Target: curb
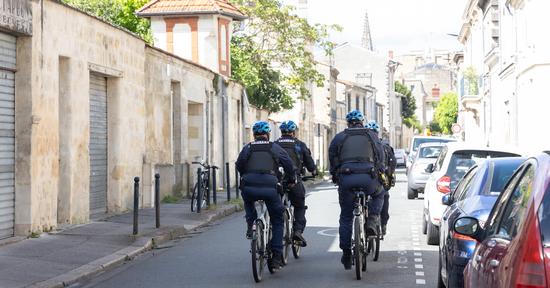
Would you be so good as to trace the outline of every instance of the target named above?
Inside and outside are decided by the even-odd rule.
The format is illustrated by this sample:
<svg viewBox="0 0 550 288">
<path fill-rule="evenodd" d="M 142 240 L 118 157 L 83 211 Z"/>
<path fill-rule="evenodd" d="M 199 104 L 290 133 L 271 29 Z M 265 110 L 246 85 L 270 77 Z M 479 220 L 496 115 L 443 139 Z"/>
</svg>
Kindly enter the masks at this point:
<svg viewBox="0 0 550 288">
<path fill-rule="evenodd" d="M 63 288 L 74 284 L 85 278 L 90 278 L 98 274 L 109 270 L 127 261 L 131 261 L 138 255 L 169 241 L 174 240 L 186 234 L 190 231 L 207 226 L 213 222 L 235 213 L 244 210 L 240 205 L 230 204 L 232 205 L 213 214 L 209 215 L 205 222 L 202 223 L 192 230 L 188 230 L 183 227 L 173 227 L 169 228 L 160 235 L 154 236 L 144 236 L 137 238 L 132 245 L 117 251 L 110 255 L 97 259 L 92 262 L 88 263 L 68 272 L 47 280 L 29 285 L 28 288 Z"/>
</svg>

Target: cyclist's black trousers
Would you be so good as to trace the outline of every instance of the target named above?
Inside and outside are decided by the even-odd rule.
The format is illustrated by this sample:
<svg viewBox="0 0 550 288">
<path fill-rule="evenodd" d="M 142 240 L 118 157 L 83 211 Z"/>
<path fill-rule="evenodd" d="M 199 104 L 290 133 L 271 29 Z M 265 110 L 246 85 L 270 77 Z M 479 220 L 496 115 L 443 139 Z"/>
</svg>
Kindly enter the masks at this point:
<svg viewBox="0 0 550 288">
<path fill-rule="evenodd" d="M 389 196 L 389 191 L 385 191 L 384 196 L 384 203 L 382 209 L 381 216 L 381 223 L 383 226 L 387 225 L 389 218 L 390 218 L 389 213 L 389 200 L 390 194 Z"/>
<path fill-rule="evenodd" d="M 303 232 L 306 226 L 306 219 L 305 214 L 306 210 L 305 203 L 305 188 L 302 181 L 298 181 L 296 185 L 292 188 L 289 194 L 289 198 L 294 209 L 294 216 L 295 220 L 293 224 L 294 230 L 297 231 Z"/>
<path fill-rule="evenodd" d="M 276 177 L 266 174 L 247 174 L 242 177 L 241 188 L 242 193 L 241 193 L 244 203 L 247 224 L 252 224 L 257 217 L 254 202 L 258 200 L 264 200 L 266 204 L 271 221 L 272 227 L 272 249 L 282 253 L 283 245 L 283 213 L 284 207 L 276 187 L 278 181 Z"/>
<path fill-rule="evenodd" d="M 365 187 L 365 191 L 366 195 L 371 195 L 371 200 L 368 204 L 369 214 L 380 214 L 382 209 L 384 198 L 384 193 L 380 189 L 380 184 L 377 179 L 373 179 L 370 174 L 351 174 L 347 175 L 341 175 L 339 181 L 339 186 L 338 190 L 340 207 L 341 207 L 339 234 L 340 234 L 340 249 L 351 249 L 351 241 L 353 221 L 354 216 L 353 213 L 355 202 L 355 194 L 352 190 L 353 187 Z"/>
</svg>

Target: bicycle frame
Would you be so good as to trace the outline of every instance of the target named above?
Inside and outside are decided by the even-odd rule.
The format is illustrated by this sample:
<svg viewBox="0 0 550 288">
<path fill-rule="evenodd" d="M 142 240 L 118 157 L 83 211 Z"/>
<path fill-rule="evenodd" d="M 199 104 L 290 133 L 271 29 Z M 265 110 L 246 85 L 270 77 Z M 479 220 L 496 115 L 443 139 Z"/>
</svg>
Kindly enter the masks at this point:
<svg viewBox="0 0 550 288">
<path fill-rule="evenodd" d="M 263 244 L 264 244 L 263 251 L 265 255 L 267 245 L 271 239 L 269 239 L 270 224 L 270 220 L 269 215 L 266 204 L 263 200 L 260 200 L 255 202 L 255 207 L 257 215 L 256 221 L 261 221 L 264 228 L 262 232 L 265 240 Z M 255 233 L 253 234 L 257 237 L 256 228 L 254 225 L 253 229 Z"/>
</svg>

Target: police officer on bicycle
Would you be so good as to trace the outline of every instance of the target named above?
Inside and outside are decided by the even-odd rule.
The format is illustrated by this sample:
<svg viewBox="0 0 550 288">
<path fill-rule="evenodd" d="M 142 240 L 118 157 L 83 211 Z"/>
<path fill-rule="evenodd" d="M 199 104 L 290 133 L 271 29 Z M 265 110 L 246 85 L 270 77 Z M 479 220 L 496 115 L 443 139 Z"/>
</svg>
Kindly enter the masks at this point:
<svg viewBox="0 0 550 288">
<path fill-rule="evenodd" d="M 339 200 L 341 211 L 339 223 L 340 247 L 343 251 L 341 261 L 346 270 L 351 269 L 352 259 L 351 248 L 351 239 L 355 196 L 353 188 L 363 188 L 366 195 L 371 195 L 371 200 L 368 204 L 369 213 L 366 225 L 366 235 L 376 235 L 380 224 L 380 214 L 383 203 L 383 196 L 380 177 L 380 173 L 383 169 L 383 151 L 377 136 L 363 126 L 364 116 L 360 111 L 355 110 L 348 113 L 346 117 L 348 128 L 336 135 L 332 141 L 329 148 L 330 172 L 334 183 L 338 185 Z"/>
<path fill-rule="evenodd" d="M 383 183 L 384 191 L 384 202 L 381 213 L 381 232 L 383 236 L 386 235 L 386 229 L 389 218 L 389 191 L 391 187 L 395 186 L 395 178 L 396 160 L 393 147 L 392 148 L 387 140 L 381 140 L 382 145 L 384 153 L 384 173 L 387 179 L 385 183 Z M 376 121 L 372 120 L 367 123 L 365 127 L 379 135 L 380 127 Z"/>
<path fill-rule="evenodd" d="M 279 127 L 281 131 L 282 135 L 275 143 L 279 144 L 289 155 L 293 162 L 298 175 L 296 184 L 291 190 L 290 188 L 289 198 L 294 208 L 294 221 L 293 226 L 294 232 L 293 239 L 301 244 L 302 247 L 306 247 L 307 243 L 302 234 L 306 225 L 306 221 L 305 212 L 306 208 L 305 203 L 305 189 L 300 177 L 305 174 L 305 168 L 315 177 L 317 174 L 317 170 L 313 158 L 312 160 L 311 152 L 305 143 L 299 140 L 295 136 L 295 132 L 298 127 L 293 121 L 285 121 Z"/>
<path fill-rule="evenodd" d="M 271 244 L 272 254 L 272 258 L 268 260 L 268 264 L 272 269 L 277 270 L 281 268 L 283 264 L 282 260 L 283 242 L 283 213 L 284 207 L 279 193 L 281 176 L 279 172 L 279 166 L 283 167 L 289 187 L 293 187 L 296 181 L 293 161 L 285 150 L 275 143 L 269 141 L 271 129 L 268 123 L 264 121 L 260 121 L 255 123 L 253 127 L 254 141 L 246 145 L 242 150 L 237 160 L 236 165 L 241 177 L 241 189 L 244 202 L 247 226 L 246 237 L 251 239 L 253 231 L 253 222 L 257 217 L 254 203 L 258 200 L 264 200 L 271 220 L 272 228 L 272 239 Z"/>
</svg>

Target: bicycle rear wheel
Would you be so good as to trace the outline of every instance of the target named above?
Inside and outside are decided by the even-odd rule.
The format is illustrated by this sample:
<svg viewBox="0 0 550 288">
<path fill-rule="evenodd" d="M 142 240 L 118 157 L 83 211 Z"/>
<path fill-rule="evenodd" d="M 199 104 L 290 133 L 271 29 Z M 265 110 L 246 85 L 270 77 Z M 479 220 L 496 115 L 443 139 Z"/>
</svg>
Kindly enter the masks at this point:
<svg viewBox="0 0 550 288">
<path fill-rule="evenodd" d="M 292 245 L 293 244 L 291 227 L 289 213 L 288 214 L 288 209 L 285 209 L 283 213 L 283 219 L 284 227 L 283 234 L 284 232 L 283 239 L 283 264 L 287 266 L 288 262 L 289 256 Z"/>
<path fill-rule="evenodd" d="M 378 261 L 379 257 L 380 247 L 380 237 L 378 234 L 377 236 L 373 238 L 368 242 L 370 242 L 372 247 L 371 249 L 372 257 L 373 261 Z"/>
<path fill-rule="evenodd" d="M 359 217 L 354 217 L 354 238 L 353 245 L 354 260 L 356 276 L 357 280 L 362 280 L 363 265 L 366 264 L 363 260 L 363 251 L 362 247 L 363 245 L 362 226 Z"/>
<path fill-rule="evenodd" d="M 261 282 L 263 273 L 263 268 L 265 264 L 264 251 L 265 247 L 264 245 L 263 228 L 259 221 L 256 224 L 256 230 L 254 233 L 253 238 L 251 242 L 251 247 L 252 267 L 253 275 L 255 282 Z"/>
</svg>

